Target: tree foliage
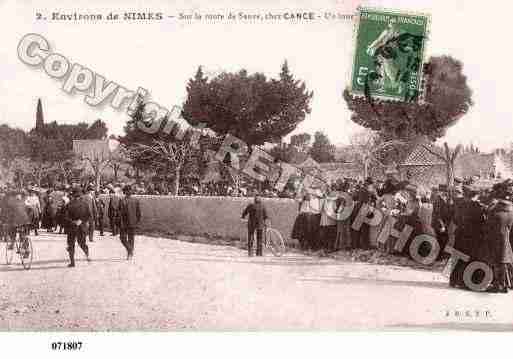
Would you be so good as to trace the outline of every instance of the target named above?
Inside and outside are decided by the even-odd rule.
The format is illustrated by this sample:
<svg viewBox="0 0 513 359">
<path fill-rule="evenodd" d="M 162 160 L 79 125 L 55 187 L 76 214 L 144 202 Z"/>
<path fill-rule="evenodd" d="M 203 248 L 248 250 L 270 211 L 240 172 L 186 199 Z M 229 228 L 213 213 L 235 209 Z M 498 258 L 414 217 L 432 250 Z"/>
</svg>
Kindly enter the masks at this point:
<svg viewBox="0 0 513 359">
<path fill-rule="evenodd" d="M 314 135 L 314 140 L 311 148 L 309 152 L 313 159 L 320 163 L 326 162 L 330 162 L 334 161 L 335 157 L 335 147 L 330 141 L 328 137 L 322 131 L 317 131 Z"/>
<path fill-rule="evenodd" d="M 424 102 L 420 103 L 383 101 L 367 97 L 354 99 L 346 89 L 343 95 L 349 109 L 352 113 L 351 120 L 362 126 L 379 132 L 386 138 L 410 139 L 420 135 L 426 135 L 431 141 L 443 136 L 447 128 L 457 122 L 469 109 L 472 104 L 472 92 L 467 83 L 466 77 L 462 71 L 463 67 L 461 62 L 449 56 L 431 57 L 424 70 L 426 79 Z"/>
<path fill-rule="evenodd" d="M 12 128 L 5 124 L 0 125 L 0 166 L 9 167 L 13 163 L 16 158 L 23 157 L 27 155 L 27 134 L 23 130 L 16 128 Z"/>
<path fill-rule="evenodd" d="M 86 139 L 97 140 L 106 139 L 108 130 L 105 122 L 99 119 L 89 126 L 86 122 L 81 122 L 77 124 L 60 124 L 55 121 L 44 125 L 43 129 L 32 129 L 29 133 L 29 135 L 34 135 L 50 140 L 54 140 L 67 151 L 71 151 L 73 147 L 73 140 L 88 140 Z"/>
<path fill-rule="evenodd" d="M 27 132 L 4 125 L 0 125 L 0 164 L 10 172 L 14 172 L 19 184 L 24 183 L 26 178 L 40 185 L 49 174 L 58 174 L 61 179 L 65 180 L 69 178 L 73 169 L 68 168 L 73 156 L 73 140 L 80 139 L 105 139 L 107 132 L 107 125 L 99 119 L 90 126 L 86 123 L 72 124 L 59 124 L 55 122 L 45 124 L 40 120 L 37 127 Z M 37 115 L 42 119 L 40 110 Z"/>
<path fill-rule="evenodd" d="M 307 150 L 310 144 L 311 139 L 311 135 L 307 133 L 298 133 L 300 134 L 292 135 L 290 138 L 290 144 L 302 150 Z"/>
<path fill-rule="evenodd" d="M 242 70 L 237 73 L 224 72 L 211 79 L 205 77 L 201 67 L 187 85 L 187 97 L 181 116 L 193 126 L 203 123 L 218 134 L 223 135 L 229 133 L 241 139 L 249 145 L 262 144 L 266 142 L 276 142 L 295 129 L 297 125 L 303 121 L 306 115 L 310 113 L 310 101 L 314 94 L 307 90 L 304 83 L 293 78 L 286 61 L 283 65 L 278 79 L 268 79 L 263 73 L 248 74 L 246 70 Z"/>
</svg>

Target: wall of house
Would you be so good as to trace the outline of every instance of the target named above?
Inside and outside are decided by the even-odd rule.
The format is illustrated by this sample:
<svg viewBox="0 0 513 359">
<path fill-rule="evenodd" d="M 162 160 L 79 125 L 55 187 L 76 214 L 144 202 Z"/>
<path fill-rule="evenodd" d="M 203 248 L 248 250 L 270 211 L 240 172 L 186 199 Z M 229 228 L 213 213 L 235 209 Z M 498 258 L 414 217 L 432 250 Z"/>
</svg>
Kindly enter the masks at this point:
<svg viewBox="0 0 513 359">
<path fill-rule="evenodd" d="M 142 214 L 142 222 L 140 227 L 141 231 L 158 231 L 172 234 L 205 235 L 209 237 L 214 236 L 219 236 L 227 238 L 239 238 L 242 230 L 246 229 L 246 224 L 240 221 L 242 212 L 247 205 L 252 202 L 253 198 L 225 197 L 178 196 L 153 196 L 143 195 L 134 197 L 140 198 Z M 298 205 L 293 199 L 262 199 L 268 211 L 272 227 L 279 230 L 285 240 L 289 240 L 297 213 Z M 103 195 L 102 199 L 108 208 L 109 197 Z M 109 224 L 106 209 L 105 214 L 105 223 Z"/>
</svg>

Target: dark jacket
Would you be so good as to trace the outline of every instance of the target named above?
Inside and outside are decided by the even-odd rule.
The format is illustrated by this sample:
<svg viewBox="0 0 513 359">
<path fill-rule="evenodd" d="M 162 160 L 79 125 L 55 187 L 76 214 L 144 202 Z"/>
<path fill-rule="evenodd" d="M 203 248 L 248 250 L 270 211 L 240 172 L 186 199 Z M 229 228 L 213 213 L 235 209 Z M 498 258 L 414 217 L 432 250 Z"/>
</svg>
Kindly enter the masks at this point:
<svg viewBox="0 0 513 359">
<path fill-rule="evenodd" d="M 465 203 L 461 222 L 462 220 L 461 227 L 456 228 L 456 244 L 461 246 L 461 248 L 456 248 L 464 253 L 476 259 L 481 257 L 483 252 L 481 248 L 483 241 L 485 225 L 485 211 L 483 206 L 477 201 L 467 200 Z"/>
<path fill-rule="evenodd" d="M 17 226 L 31 224 L 30 219 L 27 213 L 27 209 L 25 204 L 22 199 L 18 199 L 14 196 L 9 196 L 5 199 L 3 212 L 5 216 L 5 221 L 8 225 L 13 227 Z"/>
<path fill-rule="evenodd" d="M 433 205 L 432 226 L 436 233 L 440 234 L 442 228 L 447 228 L 449 224 L 450 219 L 451 211 L 449 203 L 445 199 L 440 196 L 437 196 L 434 198 Z"/>
<path fill-rule="evenodd" d="M 88 204 L 89 210 L 91 214 L 91 219 L 93 220 L 97 218 L 98 213 L 96 205 L 96 201 L 93 195 L 89 193 L 82 195 L 83 200 Z"/>
<path fill-rule="evenodd" d="M 92 217 L 92 212 L 91 214 L 90 208 L 87 202 L 81 197 L 79 198 L 73 198 L 66 207 L 66 218 L 68 222 L 80 220 L 84 223 L 89 221 Z"/>
<path fill-rule="evenodd" d="M 486 239 L 488 251 L 488 260 L 490 264 L 513 263 L 513 253 L 509 239 L 510 234 L 513 223 L 513 205 L 511 202 L 504 200 L 499 200 L 496 205 L 490 208 L 486 224 Z"/>
<path fill-rule="evenodd" d="M 382 187 L 378 189 L 377 193 L 380 197 L 386 194 L 392 194 L 398 191 L 398 184 L 396 180 L 392 179 L 388 179 L 384 182 Z"/>
<path fill-rule="evenodd" d="M 114 218 L 119 216 L 119 208 L 121 197 L 117 195 L 111 193 L 108 208 L 108 217 L 110 218 Z"/>
<path fill-rule="evenodd" d="M 248 228 L 253 229 L 263 229 L 265 226 L 265 221 L 268 217 L 266 209 L 264 205 L 261 202 L 257 203 L 252 203 L 247 206 L 244 210 L 242 214 L 242 219 L 249 215 L 248 224 Z"/>
<path fill-rule="evenodd" d="M 98 218 L 99 217 L 103 217 L 103 216 L 105 212 L 105 204 L 103 200 L 99 197 L 96 197 L 95 200 L 97 211 Z"/>
<path fill-rule="evenodd" d="M 119 212 L 121 220 L 121 226 L 127 228 L 133 228 L 137 226 L 141 220 L 141 216 L 140 203 L 138 199 L 131 196 L 121 198 L 119 206 Z"/>
</svg>

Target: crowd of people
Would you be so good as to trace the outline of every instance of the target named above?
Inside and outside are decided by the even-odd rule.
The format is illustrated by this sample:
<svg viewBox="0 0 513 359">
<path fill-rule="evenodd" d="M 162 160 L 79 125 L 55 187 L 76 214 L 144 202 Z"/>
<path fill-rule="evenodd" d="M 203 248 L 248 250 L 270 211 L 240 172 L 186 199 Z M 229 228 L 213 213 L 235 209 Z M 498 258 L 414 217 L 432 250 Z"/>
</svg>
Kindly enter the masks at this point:
<svg viewBox="0 0 513 359">
<path fill-rule="evenodd" d="M 297 239 L 302 250 L 324 254 L 341 250 L 374 249 L 393 255 L 411 256 L 409 249 L 411 241 L 418 235 L 427 234 L 437 239 L 441 249 L 438 260 L 450 257 L 443 249 L 448 245 L 469 256 L 470 262 L 459 261 L 451 274 L 450 287 L 466 288 L 463 278 L 463 273 L 467 264 L 473 261 L 485 262 L 493 269 L 494 279 L 488 290 L 492 292 L 506 292 L 513 287 L 513 234 L 511 230 L 513 223 L 513 181 L 508 180 L 494 185 L 492 189 L 482 189 L 456 178 L 454 186 L 439 185 L 428 190 L 422 190 L 407 181 L 398 181 L 392 170 L 385 181 L 375 182 L 372 178 L 368 178 L 362 183 L 350 179 L 331 186 L 318 186 L 298 198 L 298 214 L 293 227 L 292 238 Z M 374 226 L 362 222 L 360 229 L 354 229 L 352 225 L 363 205 L 367 205 L 380 211 L 383 216 L 379 224 Z M 389 235 L 392 230 L 402 231 L 408 224 L 413 230 L 399 252 L 396 246 L 397 237 Z M 354 208 L 350 216 L 342 220 L 338 220 L 337 213 L 345 207 L 347 198 L 342 193 L 349 194 L 354 204 Z M 418 250 L 427 254 L 431 248 L 422 248 Z M 382 236 L 387 239 L 384 243 L 377 238 Z M 478 271 L 478 276 L 483 275 L 482 271 Z M 480 277 L 472 280 L 480 281 Z"/>
<path fill-rule="evenodd" d="M 133 191 L 131 185 L 107 187 L 107 200 L 102 200 L 99 195 L 104 192 L 96 191 L 92 185 L 81 186 L 75 185 L 45 190 L 30 186 L 25 189 L 19 189 L 12 187 L 3 188 L 0 192 L 0 236 L 12 250 L 17 232 L 26 235 L 33 232 L 38 237 L 40 229 L 67 235 L 67 249 L 70 260 L 69 267 L 75 267 L 75 242 L 82 249 L 88 261 L 90 260 L 90 251 L 87 241 L 94 242 L 95 229 L 99 229 L 99 235 L 104 236 L 104 222 L 107 217 L 113 237 L 119 235 L 122 244 L 127 252 L 127 259 L 132 259 L 134 252 L 134 241 L 135 229 L 141 219 L 140 201 L 132 196 Z"/>
<path fill-rule="evenodd" d="M 197 181 L 184 181 L 180 186 L 178 190 L 178 195 L 183 196 L 219 196 L 242 197 L 252 197 L 255 192 L 258 192 L 260 196 L 268 198 L 278 198 L 276 197 L 289 198 L 294 196 L 290 191 L 278 191 L 271 186 L 263 185 L 247 181 L 241 181 L 242 183 L 238 186 L 223 181 L 215 182 L 201 183 Z M 175 195 L 174 185 L 164 180 L 159 181 L 138 181 L 132 184 L 134 194 L 141 195 Z M 108 193 L 114 184 L 107 184 L 101 188 L 101 193 Z"/>
<path fill-rule="evenodd" d="M 306 193 L 290 191 L 285 197 L 294 197 L 298 202 L 298 213 L 293 228 L 291 238 L 298 240 L 301 250 L 322 255 L 337 251 L 364 250 L 374 249 L 392 255 L 410 256 L 409 243 L 419 234 L 427 234 L 437 239 L 441 249 L 438 260 L 450 257 L 443 249 L 448 245 L 467 255 L 473 260 L 487 263 L 493 269 L 494 279 L 489 291 L 506 292 L 513 287 L 513 236 L 511 229 L 513 225 L 513 181 L 509 180 L 495 184 L 492 188 L 482 189 L 456 178 L 453 187 L 442 185 L 428 189 L 420 189 L 407 181 L 396 180 L 397 172 L 389 171 L 384 181 L 374 181 L 371 177 L 362 182 L 351 179 L 338 180 L 330 185 L 321 182 Z M 131 185 L 119 184 L 108 184 L 96 191 L 92 185 L 74 185 L 45 190 L 30 187 L 24 190 L 5 189 L 0 194 L 0 221 L 3 237 L 12 239 L 20 225 L 37 236 L 41 229 L 67 235 L 70 266 L 74 266 L 74 248 L 77 241 L 86 256 L 90 257 L 87 241 L 92 242 L 96 228 L 103 237 L 106 219 L 113 236 L 119 235 L 129 260 L 134 254 L 134 230 L 141 219 L 140 203 L 132 194 L 166 194 L 167 189 L 136 183 Z M 244 194 L 238 193 L 233 195 L 255 196 L 255 202 L 246 208 L 243 217 L 249 215 L 248 239 L 257 236 L 256 255 L 262 255 L 262 229 L 268 219 L 266 210 L 261 200 L 266 194 L 253 189 Z M 372 226 L 363 222 L 357 230 L 352 225 L 364 205 L 377 209 L 383 214 L 380 223 Z M 450 278 L 450 286 L 464 288 L 463 273 L 468 262 L 459 261 Z M 400 232 L 407 225 L 413 228 L 405 245 L 396 246 L 397 239 L 389 234 L 394 230 Z M 355 205 L 349 217 L 339 220 L 337 213 L 347 205 L 347 193 Z M 229 187 L 222 190 L 212 183 L 212 190 L 229 195 Z M 267 197 L 277 197 L 276 193 L 267 193 Z M 251 256 L 253 246 L 247 246 Z M 384 235 L 387 241 L 379 240 Z"/>
</svg>

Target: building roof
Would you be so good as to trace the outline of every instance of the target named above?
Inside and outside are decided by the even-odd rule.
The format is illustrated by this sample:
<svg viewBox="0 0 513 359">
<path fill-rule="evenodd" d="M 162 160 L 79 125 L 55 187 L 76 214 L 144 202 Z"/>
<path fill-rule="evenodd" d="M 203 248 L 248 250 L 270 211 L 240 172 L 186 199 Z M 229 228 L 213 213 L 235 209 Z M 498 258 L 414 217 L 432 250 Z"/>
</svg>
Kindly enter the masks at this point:
<svg viewBox="0 0 513 359">
<path fill-rule="evenodd" d="M 445 164 L 441 159 L 426 149 L 427 147 L 434 152 L 442 155 L 441 150 L 430 144 L 424 143 L 416 146 L 410 153 L 407 157 L 400 165 L 405 167 L 412 166 L 439 166 Z"/>
</svg>

